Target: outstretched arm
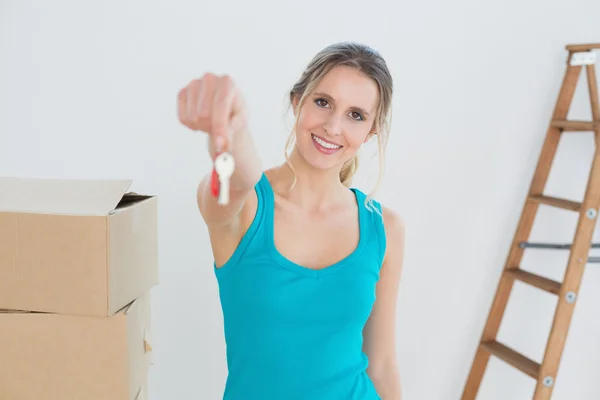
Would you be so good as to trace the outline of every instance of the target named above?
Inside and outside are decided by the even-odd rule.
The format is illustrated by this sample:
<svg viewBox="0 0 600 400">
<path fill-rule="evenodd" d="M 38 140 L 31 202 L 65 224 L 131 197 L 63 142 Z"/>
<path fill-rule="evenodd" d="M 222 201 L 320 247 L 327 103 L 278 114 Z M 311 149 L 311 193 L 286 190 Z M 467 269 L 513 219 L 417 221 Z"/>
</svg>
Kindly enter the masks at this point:
<svg viewBox="0 0 600 400">
<path fill-rule="evenodd" d="M 233 79 L 227 75 L 219 76 L 208 72 L 202 78 L 193 80 L 178 93 L 178 113 L 180 122 L 192 130 L 206 132 L 208 139 L 208 152 L 214 158 L 215 154 L 222 151 L 231 151 L 235 164 L 235 170 L 230 179 L 230 200 L 227 206 L 219 205 L 210 190 L 211 172 L 207 173 L 198 185 L 197 196 L 198 206 L 202 216 L 210 229 L 225 230 L 235 226 L 242 208 L 262 174 L 261 164 L 247 125 L 247 108 L 243 97 Z"/>
<path fill-rule="evenodd" d="M 235 169 L 229 180 L 229 202 L 225 205 L 220 205 L 211 193 L 211 172 L 208 172 L 200 182 L 197 189 L 197 202 L 199 210 L 208 228 L 215 262 L 220 266 L 227 261 L 235 250 L 247 226 L 252 219 L 257 207 L 257 202 L 254 187 L 262 175 L 262 167 L 247 124 L 247 108 L 239 90 L 233 79 L 226 75 L 218 76 L 207 72 L 201 79 L 194 79 L 178 93 L 178 115 L 181 123 L 192 130 L 206 132 L 208 139 L 208 150 L 211 158 L 222 151 L 231 151 L 235 165 Z"/>
<path fill-rule="evenodd" d="M 383 400 L 401 400 L 401 389 L 398 364 L 396 353 L 396 321 L 397 297 L 404 256 L 404 249 L 405 229 L 403 220 L 391 210 L 383 207 L 383 215 L 387 240 L 386 252 L 383 264 L 380 271 L 380 278 L 376 290 L 376 300 L 371 315 L 364 329 L 364 350 L 369 359 L 368 373 L 374 384 L 378 393 Z"/>
</svg>

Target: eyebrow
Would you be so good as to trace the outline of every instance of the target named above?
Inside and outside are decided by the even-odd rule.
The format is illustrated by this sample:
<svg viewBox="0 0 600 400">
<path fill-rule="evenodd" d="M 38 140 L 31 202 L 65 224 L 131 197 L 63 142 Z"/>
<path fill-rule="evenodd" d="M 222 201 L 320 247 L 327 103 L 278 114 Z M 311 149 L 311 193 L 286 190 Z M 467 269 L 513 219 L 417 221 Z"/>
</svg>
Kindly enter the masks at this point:
<svg viewBox="0 0 600 400">
<path fill-rule="evenodd" d="M 317 92 L 313 93 L 313 96 L 326 98 L 327 99 L 335 103 L 335 99 L 331 96 L 326 93 L 322 92 Z M 354 110 L 359 112 L 366 116 L 368 116 L 370 115 L 367 111 L 360 107 L 355 106 L 351 108 L 355 109 Z"/>
</svg>

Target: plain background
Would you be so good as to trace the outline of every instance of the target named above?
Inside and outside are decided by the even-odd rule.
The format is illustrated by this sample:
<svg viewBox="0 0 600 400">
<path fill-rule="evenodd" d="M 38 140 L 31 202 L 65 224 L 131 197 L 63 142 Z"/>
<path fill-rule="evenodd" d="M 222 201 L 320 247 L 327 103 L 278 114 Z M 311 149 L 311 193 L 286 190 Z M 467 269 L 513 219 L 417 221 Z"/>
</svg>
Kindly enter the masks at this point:
<svg viewBox="0 0 600 400">
<path fill-rule="evenodd" d="M 406 257 L 398 311 L 398 349 L 405 400 L 454 400 L 460 397 L 525 197 L 565 70 L 566 44 L 600 41 L 600 2 L 593 0 L 513 0 L 486 2 L 472 0 L 411 2 L 373 1 L 216 2 L 200 1 L 143 2 L 17 1 L 0 1 L 0 176 L 134 179 L 132 190 L 160 196 L 160 285 L 153 290 L 154 360 L 149 386 L 151 399 L 220 399 L 226 374 L 222 319 L 207 234 L 195 205 L 195 186 L 210 167 L 203 134 L 187 131 L 176 120 L 176 91 L 206 71 L 231 74 L 241 87 L 251 109 L 251 127 L 266 168 L 283 161 L 283 147 L 290 125 L 285 102 L 288 91 L 314 53 L 330 43 L 346 40 L 362 41 L 383 52 L 395 79 L 394 117 L 388 152 L 386 178 L 377 198 L 403 216 L 407 226 Z M 600 325 L 597 308 L 600 303 L 600 265 L 588 265 L 555 389 L 554 400 L 600 399 Z M 501 341 L 535 360 L 541 360 L 557 297 L 517 283 L 499 337 Z M 563 138 L 546 193 L 576 200 L 582 199 L 594 147 L 592 133 L 577 133 Z M 484 400 L 520 400 L 532 397 L 534 381 L 493 358 L 479 397 Z M 576 213 L 542 208 L 533 230 L 534 241 L 570 242 L 577 219 Z M 527 250 L 523 268 L 561 281 L 568 253 Z M 376 150 L 367 146 L 356 185 L 370 192 L 377 174 Z M 580 80 L 571 118 L 590 118 L 586 81 Z"/>
</svg>

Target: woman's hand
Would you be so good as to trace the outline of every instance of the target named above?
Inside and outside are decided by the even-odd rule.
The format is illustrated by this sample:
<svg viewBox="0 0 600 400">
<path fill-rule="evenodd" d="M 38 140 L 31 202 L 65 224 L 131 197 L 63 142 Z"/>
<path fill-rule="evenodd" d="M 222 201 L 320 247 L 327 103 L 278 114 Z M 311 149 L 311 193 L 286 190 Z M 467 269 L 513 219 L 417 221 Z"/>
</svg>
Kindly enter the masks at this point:
<svg viewBox="0 0 600 400">
<path fill-rule="evenodd" d="M 219 152 L 231 148 L 234 133 L 246 129 L 247 119 L 247 108 L 238 87 L 229 75 L 217 75 L 207 72 L 202 78 L 193 80 L 178 92 L 178 117 L 180 122 L 191 130 L 206 132 L 209 136 L 211 145 L 209 153 Z"/>
</svg>

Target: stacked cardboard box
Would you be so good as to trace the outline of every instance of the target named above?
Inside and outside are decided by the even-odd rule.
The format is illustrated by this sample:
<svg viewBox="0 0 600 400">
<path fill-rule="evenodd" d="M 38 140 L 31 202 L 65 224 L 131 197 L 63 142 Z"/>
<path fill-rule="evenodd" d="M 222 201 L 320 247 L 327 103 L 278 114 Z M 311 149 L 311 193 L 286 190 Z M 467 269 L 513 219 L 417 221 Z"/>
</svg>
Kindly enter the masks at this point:
<svg viewBox="0 0 600 400">
<path fill-rule="evenodd" d="M 150 315 L 150 290 L 158 283 L 157 250 L 157 201 L 155 197 L 128 193 L 131 181 L 66 180 L 0 178 L 0 400 L 144 400 L 152 350 Z"/>
</svg>

